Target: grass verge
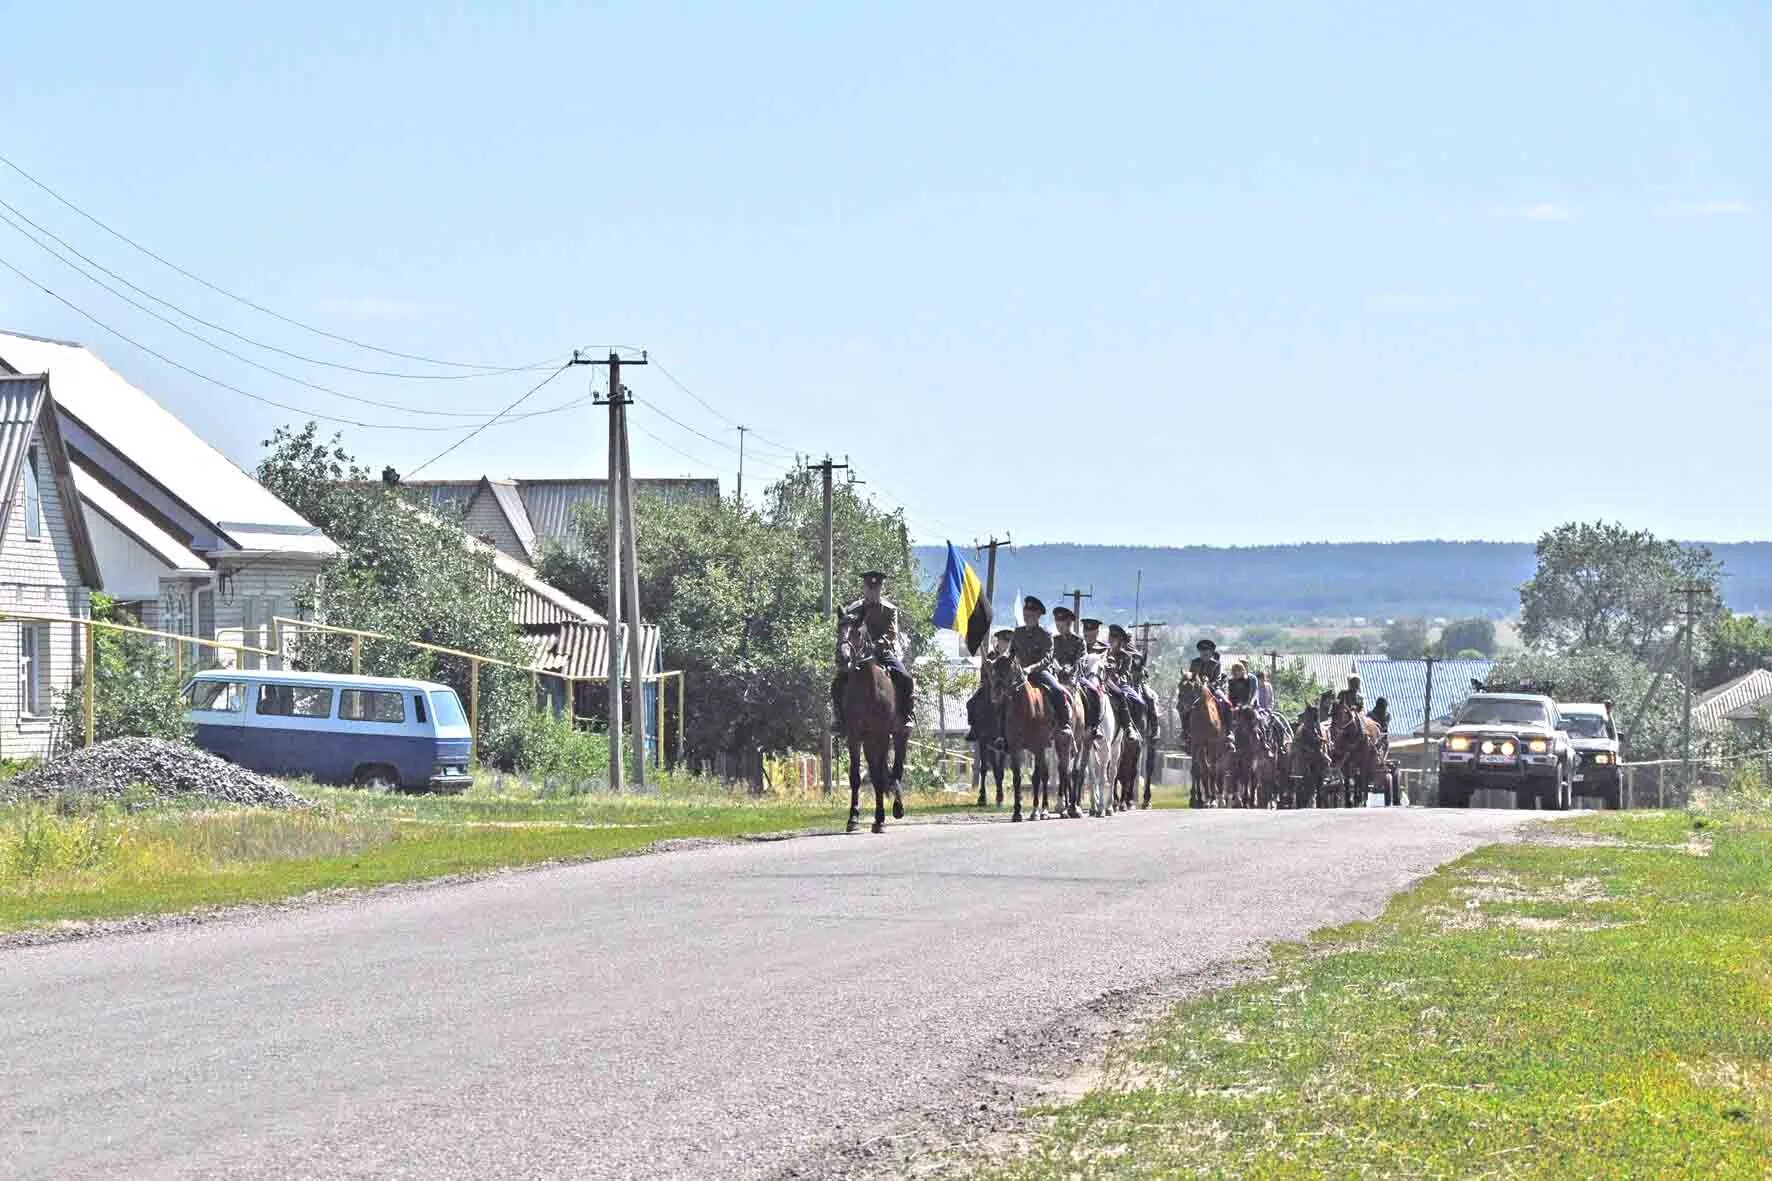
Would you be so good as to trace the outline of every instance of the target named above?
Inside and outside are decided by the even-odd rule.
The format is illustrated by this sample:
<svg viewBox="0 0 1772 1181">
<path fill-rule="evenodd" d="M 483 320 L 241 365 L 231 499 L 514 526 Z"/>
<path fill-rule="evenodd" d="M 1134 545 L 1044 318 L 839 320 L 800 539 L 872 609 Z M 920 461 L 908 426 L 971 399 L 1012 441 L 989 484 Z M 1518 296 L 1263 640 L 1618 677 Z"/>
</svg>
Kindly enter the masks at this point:
<svg viewBox="0 0 1772 1181">
<path fill-rule="evenodd" d="M 1156 1176 L 1772 1176 L 1772 822 L 1748 812 L 1706 817 L 1609 813 L 1546 828 L 1535 841 L 1480 849 L 1394 901 L 1382 918 L 1322 933 L 1306 945 L 1280 948 L 1268 979 L 1184 1005 L 1111 1062 L 1105 1083 L 1076 1104 L 1054 1110 L 1025 1153 L 984 1171 L 1001 1177 Z"/>
<path fill-rule="evenodd" d="M 43 804 L 0 807 L 0 933 L 71 921 L 90 921 L 282 900 L 315 891 L 372 887 L 545 862 L 609 858 L 678 839 L 725 838 L 810 829 L 840 829 L 847 818 L 847 801 L 758 798 L 702 788 L 652 796 L 556 795 L 514 781 L 455 797 L 413 797 L 297 786 L 319 806 L 295 811 L 167 807 L 135 812 L 113 807 L 67 815 Z M 912 815 L 964 811 L 946 799 L 906 798 Z"/>
</svg>

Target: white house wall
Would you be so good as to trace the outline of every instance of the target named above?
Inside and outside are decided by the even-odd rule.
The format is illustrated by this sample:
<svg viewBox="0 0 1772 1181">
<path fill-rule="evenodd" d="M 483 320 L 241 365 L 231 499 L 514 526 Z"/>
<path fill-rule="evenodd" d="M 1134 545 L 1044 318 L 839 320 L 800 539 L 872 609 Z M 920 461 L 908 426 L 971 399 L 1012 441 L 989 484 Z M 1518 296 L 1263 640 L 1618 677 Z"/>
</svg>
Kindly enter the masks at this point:
<svg viewBox="0 0 1772 1181">
<path fill-rule="evenodd" d="M 172 572 L 171 567 L 102 514 L 89 508 L 85 514 L 95 553 L 105 586 L 105 593 L 114 599 L 125 602 L 150 601 L 159 598 L 161 579 Z"/>
</svg>

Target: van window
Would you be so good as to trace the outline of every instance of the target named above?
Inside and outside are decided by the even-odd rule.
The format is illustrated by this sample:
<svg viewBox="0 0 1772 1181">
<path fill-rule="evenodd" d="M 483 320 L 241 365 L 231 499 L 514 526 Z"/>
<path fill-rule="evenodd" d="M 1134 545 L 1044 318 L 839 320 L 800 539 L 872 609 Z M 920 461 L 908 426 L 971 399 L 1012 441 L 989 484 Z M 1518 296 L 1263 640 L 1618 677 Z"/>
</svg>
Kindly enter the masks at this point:
<svg viewBox="0 0 1772 1181">
<path fill-rule="evenodd" d="M 260 715 L 308 718 L 326 718 L 331 716 L 332 689 L 301 685 L 261 684 L 256 712 Z"/>
<path fill-rule="evenodd" d="M 414 693 L 413 698 L 416 720 L 419 725 L 427 724 L 427 712 L 423 693 Z"/>
<path fill-rule="evenodd" d="M 187 707 L 192 710 L 214 712 L 241 712 L 244 702 L 244 686 L 241 682 L 213 680 L 199 680 L 193 682 L 186 691 Z"/>
<path fill-rule="evenodd" d="M 404 723 L 405 717 L 403 696 L 398 692 L 354 689 L 341 690 L 338 714 L 340 719 L 345 720 L 384 723 Z"/>
<path fill-rule="evenodd" d="M 431 693 L 432 704 L 438 726 L 459 726 L 467 724 L 459 700 L 453 690 L 439 690 Z"/>
</svg>

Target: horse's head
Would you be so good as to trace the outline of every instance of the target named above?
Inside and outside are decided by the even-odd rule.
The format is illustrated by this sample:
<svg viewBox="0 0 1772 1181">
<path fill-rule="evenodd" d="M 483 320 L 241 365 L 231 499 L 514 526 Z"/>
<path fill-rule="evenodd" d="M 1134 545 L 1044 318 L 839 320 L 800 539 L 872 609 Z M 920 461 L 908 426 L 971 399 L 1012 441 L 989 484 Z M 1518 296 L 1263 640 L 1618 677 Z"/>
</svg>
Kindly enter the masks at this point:
<svg viewBox="0 0 1772 1181">
<path fill-rule="evenodd" d="M 987 665 L 986 680 L 993 703 L 1000 703 L 1006 700 L 1017 690 L 1027 682 L 1025 672 L 1019 661 L 1012 654 L 990 659 Z"/>
</svg>

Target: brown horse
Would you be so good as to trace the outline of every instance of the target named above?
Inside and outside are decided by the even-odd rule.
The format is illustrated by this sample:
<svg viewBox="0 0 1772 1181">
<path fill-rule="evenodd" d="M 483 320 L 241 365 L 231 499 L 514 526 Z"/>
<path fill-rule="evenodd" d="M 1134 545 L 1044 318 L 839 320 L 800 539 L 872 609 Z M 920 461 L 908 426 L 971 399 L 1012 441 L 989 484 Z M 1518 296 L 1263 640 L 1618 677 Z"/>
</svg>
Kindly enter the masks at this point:
<svg viewBox="0 0 1772 1181">
<path fill-rule="evenodd" d="M 896 691 L 890 675 L 876 658 L 872 646 L 858 643 L 850 649 L 843 693 L 843 729 L 848 745 L 851 806 L 846 831 L 855 832 L 859 826 L 859 799 L 862 758 L 866 759 L 868 776 L 875 793 L 876 813 L 872 831 L 880 834 L 885 828 L 884 793 L 890 788 L 893 796 L 893 818 L 901 819 L 904 813 L 899 781 L 902 765 L 892 767 L 888 757 L 900 732 Z"/>
<path fill-rule="evenodd" d="M 1344 807 L 1363 806 L 1367 792 L 1387 778 L 1384 762 L 1384 731 L 1377 721 L 1367 716 L 1357 714 L 1345 704 L 1337 703 L 1333 711 L 1331 727 L 1332 741 L 1330 756 L 1335 765 L 1341 768 L 1344 784 Z"/>
<path fill-rule="evenodd" d="M 1046 753 L 1058 737 L 1055 715 L 1048 708 L 1043 690 L 1028 681 L 1020 663 L 1011 656 L 993 661 L 989 670 L 992 701 L 1005 707 L 1004 738 L 1013 787 L 1013 822 L 1022 821 L 1022 780 L 1021 757 L 1024 750 L 1032 755 L 1030 817 L 1035 820 L 1048 818 L 1051 799 L 1050 773 Z M 1065 741 L 1057 749 L 1061 765 L 1070 755 L 1071 742 Z"/>
<path fill-rule="evenodd" d="M 1197 677 L 1189 676 L 1178 691 L 1178 703 L 1187 717 L 1187 739 L 1192 771 L 1190 807 L 1215 806 L 1222 802 L 1227 758 L 1227 730 L 1215 696 Z"/>
<path fill-rule="evenodd" d="M 1294 790 L 1293 806 L 1301 808 L 1308 805 L 1317 809 L 1326 805 L 1323 794 L 1331 764 L 1329 753 L 1331 743 L 1326 724 L 1320 720 L 1317 705 L 1306 706 L 1295 732 L 1291 750 L 1289 771 Z"/>
</svg>

